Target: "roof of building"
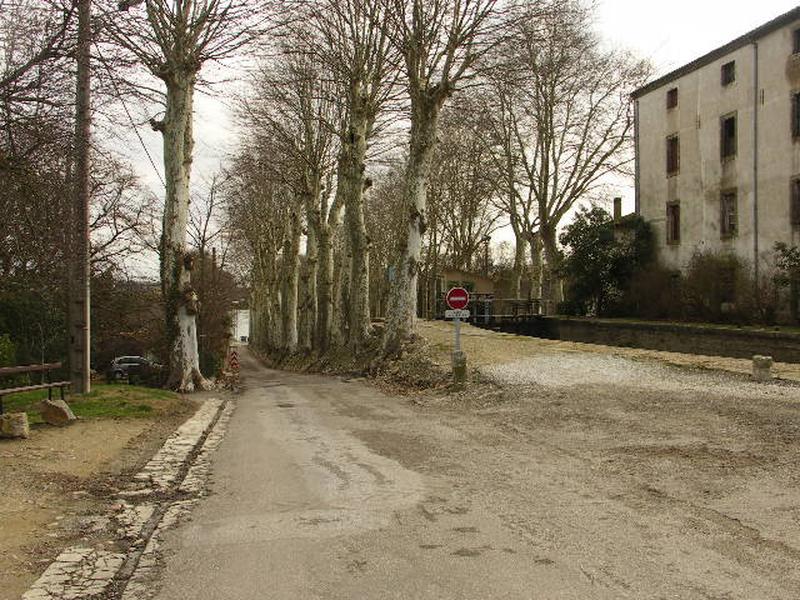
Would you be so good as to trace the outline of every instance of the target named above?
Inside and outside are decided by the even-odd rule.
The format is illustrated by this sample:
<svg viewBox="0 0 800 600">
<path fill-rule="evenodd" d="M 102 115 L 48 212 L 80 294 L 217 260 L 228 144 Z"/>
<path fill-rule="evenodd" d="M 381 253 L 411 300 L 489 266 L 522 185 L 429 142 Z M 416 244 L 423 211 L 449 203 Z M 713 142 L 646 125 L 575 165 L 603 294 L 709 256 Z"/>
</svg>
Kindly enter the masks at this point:
<svg viewBox="0 0 800 600">
<path fill-rule="evenodd" d="M 663 86 L 668 83 L 709 64 L 730 53 L 756 41 L 794 21 L 800 18 L 800 5 L 790 11 L 733 40 L 722 46 L 634 91 L 631 96 L 635 99 L 639 98 L 650 92 Z"/>
</svg>

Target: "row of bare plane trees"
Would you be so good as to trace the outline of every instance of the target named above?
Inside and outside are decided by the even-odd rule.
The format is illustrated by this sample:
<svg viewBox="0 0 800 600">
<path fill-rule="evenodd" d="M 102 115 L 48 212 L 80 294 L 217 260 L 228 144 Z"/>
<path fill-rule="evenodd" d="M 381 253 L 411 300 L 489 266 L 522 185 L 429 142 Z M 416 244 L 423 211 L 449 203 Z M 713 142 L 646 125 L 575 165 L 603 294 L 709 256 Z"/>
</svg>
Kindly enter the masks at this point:
<svg viewBox="0 0 800 600">
<path fill-rule="evenodd" d="M 380 347 L 371 341 L 373 316 L 385 316 L 381 349 L 392 354 L 413 334 L 419 299 L 428 304 L 434 279 L 442 267 L 474 268 L 491 232 L 509 225 L 515 239 L 512 292 L 519 296 L 523 280 L 540 273 L 535 284 L 546 297 L 556 294 L 553 274 L 558 265 L 557 226 L 576 201 L 597 195 L 610 176 L 624 176 L 632 158 L 632 114 L 628 95 L 647 76 L 647 65 L 624 52 L 605 46 L 593 30 L 591 7 L 579 0 L 513 3 L 488 0 L 313 0 L 288 6 L 279 27 L 274 30 L 270 52 L 259 61 L 250 91 L 240 103 L 241 145 L 228 170 L 228 210 L 240 243 L 252 260 L 252 342 L 263 349 L 290 352 L 346 347 L 356 352 Z"/>
<path fill-rule="evenodd" d="M 49 220 L 43 230 L 59 236 L 71 222 L 60 192 L 48 188 L 56 180 L 71 188 L 70 86 L 74 84 L 75 18 L 78 4 L 92 2 L 93 181 L 98 189 L 108 188 L 114 208 L 107 219 L 94 223 L 93 252 L 127 253 L 142 227 L 137 190 L 110 158 L 120 129 L 147 121 L 163 142 L 163 209 L 157 245 L 171 387 L 186 391 L 206 386 L 200 370 L 197 323 L 202 306 L 190 243 L 195 90 L 208 84 L 206 65 L 252 69 L 251 91 L 239 102 L 240 147 L 214 188 L 224 200 L 236 255 L 251 264 L 255 342 L 265 349 L 282 351 L 379 348 L 372 326 L 373 315 L 387 316 L 380 348 L 395 353 L 414 330 L 419 298 L 430 297 L 430 282 L 443 267 L 474 268 L 488 235 L 501 226 L 512 230 L 516 241 L 513 264 L 515 294 L 534 272 L 543 295 L 554 295 L 552 281 L 559 259 L 556 229 L 575 201 L 594 198 L 611 175 L 625 175 L 631 162 L 632 116 L 628 93 L 647 76 L 647 65 L 603 43 L 594 32 L 590 0 L 0 0 L 0 126 L 0 200 L 12 218 L 0 221 L 0 268 L 28 286 L 28 272 L 45 272 L 57 243 L 33 232 L 42 218 Z M 146 212 L 161 209 L 160 198 Z M 92 190 L 94 211 L 99 196 Z"/>
</svg>

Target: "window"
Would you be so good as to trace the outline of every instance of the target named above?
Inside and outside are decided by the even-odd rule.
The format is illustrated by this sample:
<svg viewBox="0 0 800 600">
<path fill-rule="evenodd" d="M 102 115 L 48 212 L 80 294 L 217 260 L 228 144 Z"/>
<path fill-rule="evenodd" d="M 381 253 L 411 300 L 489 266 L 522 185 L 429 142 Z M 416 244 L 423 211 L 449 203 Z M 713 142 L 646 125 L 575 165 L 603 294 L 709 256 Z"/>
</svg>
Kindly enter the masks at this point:
<svg viewBox="0 0 800 600">
<path fill-rule="evenodd" d="M 733 83 L 736 78 L 736 74 L 735 61 L 731 61 L 722 65 L 721 70 L 721 83 L 723 86 L 727 86 Z"/>
<path fill-rule="evenodd" d="M 680 204 L 677 202 L 671 202 L 666 204 L 666 241 L 668 245 L 675 245 L 680 243 Z"/>
<path fill-rule="evenodd" d="M 794 138 L 800 138 L 800 92 L 796 92 L 792 94 L 792 117 L 791 115 L 792 123 L 792 134 Z"/>
<path fill-rule="evenodd" d="M 667 109 L 672 109 L 678 107 L 678 88 L 673 88 L 668 91 L 666 97 Z"/>
<path fill-rule="evenodd" d="M 676 134 L 667 138 L 666 157 L 667 162 L 666 165 L 667 176 L 675 175 L 679 172 L 680 164 L 680 151 L 679 136 Z"/>
<path fill-rule="evenodd" d="M 793 33 L 793 54 L 800 54 L 800 29 L 795 29 Z"/>
<path fill-rule="evenodd" d="M 732 237 L 736 235 L 738 230 L 737 223 L 737 194 L 736 190 L 728 190 L 721 193 L 720 232 L 722 238 Z"/>
<path fill-rule="evenodd" d="M 737 123 L 736 114 L 721 117 L 720 138 L 720 143 L 721 157 L 723 160 L 735 157 L 737 153 Z"/>
<path fill-rule="evenodd" d="M 799 177 L 792 180 L 791 185 L 790 208 L 790 219 L 791 225 L 795 228 L 800 228 L 800 177 Z"/>
</svg>

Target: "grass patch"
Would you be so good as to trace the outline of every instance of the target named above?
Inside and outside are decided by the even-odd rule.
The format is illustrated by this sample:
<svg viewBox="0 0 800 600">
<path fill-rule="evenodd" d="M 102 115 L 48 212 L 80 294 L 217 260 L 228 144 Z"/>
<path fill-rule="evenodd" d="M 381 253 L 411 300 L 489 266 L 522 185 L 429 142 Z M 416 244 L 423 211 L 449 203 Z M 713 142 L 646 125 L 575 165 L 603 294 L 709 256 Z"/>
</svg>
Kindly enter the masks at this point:
<svg viewBox="0 0 800 600">
<path fill-rule="evenodd" d="M 120 384 L 93 384 L 91 393 L 85 396 L 69 395 L 65 398 L 76 416 L 86 419 L 152 418 L 179 412 L 185 409 L 185 405 L 188 401 L 172 391 Z M 47 390 L 8 395 L 4 397 L 5 412 L 27 412 L 31 424 L 43 423 L 37 406 L 39 402 L 47 397 Z M 60 397 L 58 390 L 53 390 L 53 398 Z"/>
</svg>

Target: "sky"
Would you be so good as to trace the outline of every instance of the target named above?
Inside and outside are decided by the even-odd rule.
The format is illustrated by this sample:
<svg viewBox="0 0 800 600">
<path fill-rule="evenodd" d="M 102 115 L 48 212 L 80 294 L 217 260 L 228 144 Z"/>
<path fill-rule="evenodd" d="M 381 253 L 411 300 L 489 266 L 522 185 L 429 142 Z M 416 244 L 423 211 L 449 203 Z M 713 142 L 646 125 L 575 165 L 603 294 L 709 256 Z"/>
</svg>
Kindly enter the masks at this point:
<svg viewBox="0 0 800 600">
<path fill-rule="evenodd" d="M 598 0 L 597 28 L 607 43 L 630 50 L 639 56 L 650 60 L 655 68 L 654 78 L 669 72 L 782 14 L 798 6 L 795 0 L 761 0 L 751 3 L 721 0 Z M 224 85 L 216 96 L 201 95 L 196 101 L 195 123 L 196 151 L 193 173 L 194 182 L 206 180 L 223 165 L 226 156 L 235 150 L 236 140 L 234 123 L 230 111 L 230 99 L 223 96 L 232 86 Z M 163 187 L 136 139 L 130 143 L 130 154 L 143 183 L 158 195 L 163 195 Z M 160 140 L 157 134 L 141 128 L 140 132 L 159 170 L 163 170 L 161 163 Z M 623 196 L 623 212 L 632 212 L 634 204 L 633 184 L 632 180 L 610 190 L 610 194 Z M 501 231 L 497 241 L 511 237 Z"/>
</svg>

